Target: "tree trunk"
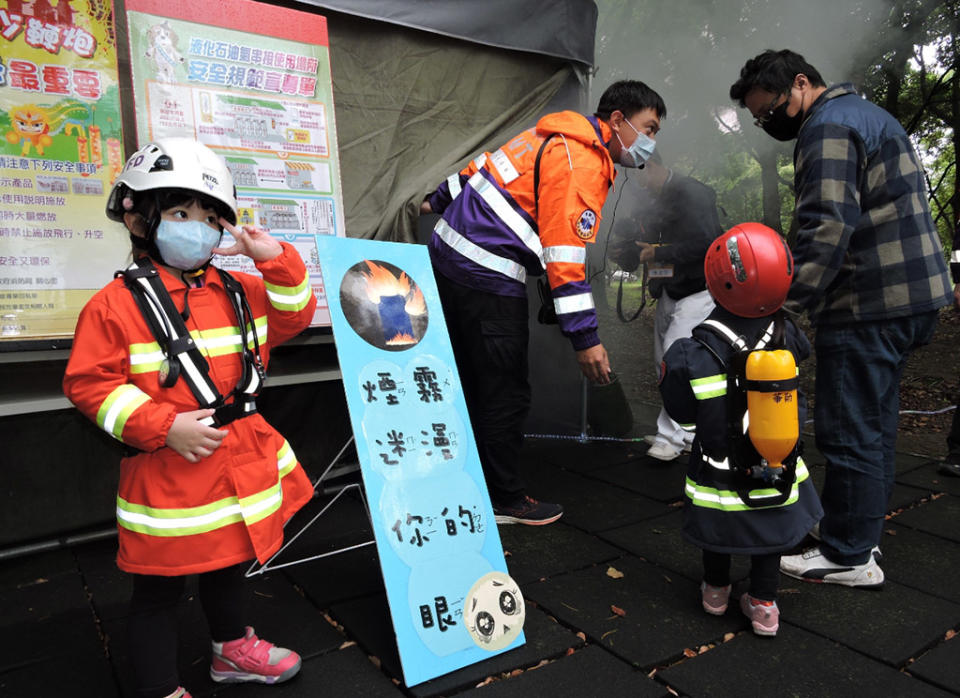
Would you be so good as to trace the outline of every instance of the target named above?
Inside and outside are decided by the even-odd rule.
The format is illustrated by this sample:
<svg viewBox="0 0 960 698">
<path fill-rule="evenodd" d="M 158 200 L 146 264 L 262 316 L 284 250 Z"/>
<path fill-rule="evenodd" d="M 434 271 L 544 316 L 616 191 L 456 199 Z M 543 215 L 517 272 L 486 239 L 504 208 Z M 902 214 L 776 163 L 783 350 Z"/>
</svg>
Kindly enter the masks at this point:
<svg viewBox="0 0 960 698">
<path fill-rule="evenodd" d="M 771 150 L 765 150 L 760 153 L 758 160 L 761 168 L 763 219 L 764 224 L 782 234 L 781 213 L 781 202 L 779 189 L 778 160 L 778 152 Z"/>
</svg>

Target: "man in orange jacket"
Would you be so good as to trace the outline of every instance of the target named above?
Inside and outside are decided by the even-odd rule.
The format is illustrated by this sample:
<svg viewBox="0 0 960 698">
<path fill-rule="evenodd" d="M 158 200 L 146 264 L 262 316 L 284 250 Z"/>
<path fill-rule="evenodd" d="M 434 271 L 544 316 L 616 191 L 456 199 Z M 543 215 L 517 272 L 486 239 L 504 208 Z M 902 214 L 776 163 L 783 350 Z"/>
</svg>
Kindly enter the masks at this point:
<svg viewBox="0 0 960 698">
<path fill-rule="evenodd" d="M 555 521 L 563 514 L 561 505 L 536 501 L 527 494 L 518 468 L 523 426 L 530 403 L 528 376 L 528 317 L 525 284 L 527 276 L 539 276 L 546 272 L 560 329 L 571 342 L 584 376 L 597 383 L 608 383 L 610 370 L 608 355 L 600 341 L 591 289 L 585 275 L 586 243 L 595 241 L 603 204 L 615 176 L 614 165 L 642 167 L 653 151 L 666 108 L 661 97 L 641 81 L 619 81 L 605 90 L 592 117 L 568 111 L 549 114 L 494 152 L 483 154 L 444 182 L 422 204 L 421 213 L 440 213 L 429 247 L 449 331 L 497 522 L 542 525 Z"/>
</svg>

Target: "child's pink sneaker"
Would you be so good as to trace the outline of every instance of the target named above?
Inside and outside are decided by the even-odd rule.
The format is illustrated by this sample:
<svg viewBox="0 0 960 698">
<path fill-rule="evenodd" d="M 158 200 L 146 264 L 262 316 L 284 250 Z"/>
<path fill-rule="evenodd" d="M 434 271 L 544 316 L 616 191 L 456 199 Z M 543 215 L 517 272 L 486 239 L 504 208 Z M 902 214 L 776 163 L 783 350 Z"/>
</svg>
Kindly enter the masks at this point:
<svg viewBox="0 0 960 698">
<path fill-rule="evenodd" d="M 260 639 L 255 635 L 253 628 L 248 626 L 244 638 L 223 643 L 212 642 L 213 652 L 210 675 L 215 682 L 231 683 L 250 682 L 258 682 L 270 684 L 284 682 L 297 674 L 301 666 L 301 659 L 298 654 L 288 649 L 276 647 L 271 643 Z"/>
<path fill-rule="evenodd" d="M 170 694 L 165 698 L 192 698 L 190 693 L 188 692 L 181 686 L 176 689 L 177 690 Z"/>
<path fill-rule="evenodd" d="M 702 607 L 708 613 L 714 615 L 722 615 L 726 612 L 731 591 L 731 585 L 719 587 L 710 585 L 704 581 L 701 585 Z"/>
<path fill-rule="evenodd" d="M 761 636 L 775 636 L 779 628 L 779 610 L 775 601 L 765 601 L 754 598 L 745 592 L 741 597 L 740 604 L 742 612 L 750 619 L 754 633 Z"/>
</svg>

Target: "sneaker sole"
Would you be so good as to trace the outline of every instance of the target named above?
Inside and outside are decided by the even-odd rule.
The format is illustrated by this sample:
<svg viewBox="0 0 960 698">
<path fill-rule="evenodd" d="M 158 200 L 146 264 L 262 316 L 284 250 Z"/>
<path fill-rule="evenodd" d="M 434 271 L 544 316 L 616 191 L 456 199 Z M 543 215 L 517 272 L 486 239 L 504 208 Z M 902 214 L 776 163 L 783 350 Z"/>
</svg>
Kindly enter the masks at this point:
<svg viewBox="0 0 960 698">
<path fill-rule="evenodd" d="M 219 683 L 254 683 L 273 684 L 285 682 L 298 674 L 301 668 L 300 662 L 283 673 L 276 676 L 271 676 L 229 671 L 218 672 L 211 667 L 210 676 L 213 681 Z"/>
<path fill-rule="evenodd" d="M 562 512 L 554 516 L 544 519 L 535 520 L 516 517 L 508 515 L 495 515 L 495 523 L 503 525 L 510 525 L 517 524 L 535 526 L 547 525 L 556 521 L 562 517 Z"/>
<path fill-rule="evenodd" d="M 766 637 L 774 637 L 777 633 L 780 625 L 777 625 L 772 628 L 767 628 L 763 626 L 759 626 L 751 622 L 752 628 L 755 635 Z"/>
<path fill-rule="evenodd" d="M 717 607 L 711 607 L 704 603 L 702 605 L 704 611 L 709 614 L 716 616 L 721 616 L 725 614 L 729 606 Z"/>
<path fill-rule="evenodd" d="M 885 579 L 877 583 L 868 584 L 850 583 L 841 580 L 833 579 L 827 579 L 830 575 L 852 570 L 852 568 L 847 570 L 827 569 L 819 569 L 809 570 L 802 575 L 791 573 L 781 569 L 782 573 L 789 577 L 803 581 L 814 583 L 820 583 L 833 584 L 845 586 L 852 588 L 877 590 L 882 589 L 885 583 Z"/>
</svg>

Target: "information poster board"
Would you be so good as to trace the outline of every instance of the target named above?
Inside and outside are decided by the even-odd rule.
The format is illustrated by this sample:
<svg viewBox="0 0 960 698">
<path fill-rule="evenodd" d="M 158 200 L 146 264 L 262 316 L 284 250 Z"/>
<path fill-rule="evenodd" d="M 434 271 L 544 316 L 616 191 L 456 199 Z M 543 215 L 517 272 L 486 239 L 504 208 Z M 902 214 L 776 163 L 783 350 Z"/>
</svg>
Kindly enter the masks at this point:
<svg viewBox="0 0 960 698">
<path fill-rule="evenodd" d="M 109 4 L 79 0 L 0 0 L 0 237 L 0 341 L 72 336 L 80 309 L 94 293 L 109 282 L 115 269 L 122 268 L 131 248 L 126 233 L 105 218 L 104 207 L 110 187 L 123 166 L 122 137 L 114 35 Z"/>
<path fill-rule="evenodd" d="M 502 548 L 478 456 L 426 247 L 399 243 L 318 237 L 317 242 L 346 396 L 405 681 L 412 686 L 524 644 L 524 604 L 519 588 L 507 575 Z"/>
<path fill-rule="evenodd" d="M 344 236 L 344 225 L 326 22 L 323 16 L 245 0 L 126 0 L 139 143 L 166 136 L 188 136 L 206 144 L 225 158 L 237 185 L 240 222 L 257 226 L 295 246 L 306 263 L 318 304 L 313 325 L 329 325 L 329 315 L 318 264 L 315 236 Z M 214 259 L 217 267 L 257 274 L 253 262 L 236 257 Z"/>
</svg>

